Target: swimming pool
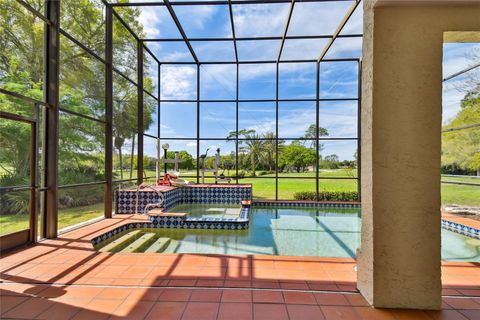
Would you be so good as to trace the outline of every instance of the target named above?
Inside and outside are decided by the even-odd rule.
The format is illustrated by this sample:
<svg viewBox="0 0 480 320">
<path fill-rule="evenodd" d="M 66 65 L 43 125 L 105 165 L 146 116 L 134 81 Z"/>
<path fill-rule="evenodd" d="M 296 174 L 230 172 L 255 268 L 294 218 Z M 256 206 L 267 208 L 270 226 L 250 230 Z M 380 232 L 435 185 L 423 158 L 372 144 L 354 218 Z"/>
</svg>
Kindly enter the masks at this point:
<svg viewBox="0 0 480 320">
<path fill-rule="evenodd" d="M 250 228 L 246 230 L 213 230 L 191 229 L 131 229 L 121 233 L 97 245 L 98 249 L 106 251 L 185 253 L 250 254 L 284 255 L 297 256 L 354 257 L 360 244 L 361 217 L 359 208 L 342 209 L 338 208 L 298 208 L 276 207 L 252 207 L 250 217 Z M 447 260 L 470 261 L 480 261 L 480 240 L 467 237 L 442 228 L 442 259 Z"/>
<path fill-rule="evenodd" d="M 216 218 L 220 219 L 237 218 L 240 216 L 241 210 L 241 205 L 231 205 L 223 204 L 219 205 L 211 204 L 181 204 L 175 206 L 167 211 L 171 212 L 186 213 L 188 217 L 199 218 Z"/>
</svg>

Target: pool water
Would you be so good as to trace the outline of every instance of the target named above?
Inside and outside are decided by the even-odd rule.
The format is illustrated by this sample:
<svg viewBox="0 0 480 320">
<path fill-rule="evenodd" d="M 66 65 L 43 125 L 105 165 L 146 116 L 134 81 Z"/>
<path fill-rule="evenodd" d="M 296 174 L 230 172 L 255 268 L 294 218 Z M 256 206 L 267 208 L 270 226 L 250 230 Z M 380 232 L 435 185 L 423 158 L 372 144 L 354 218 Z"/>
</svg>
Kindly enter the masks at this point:
<svg viewBox="0 0 480 320">
<path fill-rule="evenodd" d="M 108 251 L 183 253 L 241 254 L 256 254 L 302 256 L 345 257 L 355 257 L 356 251 L 360 244 L 360 230 L 361 226 L 360 209 L 308 208 L 252 207 L 250 217 L 250 228 L 245 230 L 163 229 L 142 229 L 129 238 L 128 234 L 135 231 L 129 230 L 97 245 L 97 249 L 103 250 L 101 246 Z M 442 228 L 442 259 L 447 260 L 470 261 L 480 261 L 480 240 L 467 237 Z M 119 245 L 107 247 L 113 241 L 117 241 Z M 123 237 L 124 242 L 118 241 Z"/>
<path fill-rule="evenodd" d="M 178 205 L 168 210 L 168 212 L 185 213 L 190 217 L 201 218 L 239 218 L 241 210 L 241 205 L 227 205 L 223 204 L 219 205 L 205 204 L 181 204 L 183 205 Z"/>
</svg>

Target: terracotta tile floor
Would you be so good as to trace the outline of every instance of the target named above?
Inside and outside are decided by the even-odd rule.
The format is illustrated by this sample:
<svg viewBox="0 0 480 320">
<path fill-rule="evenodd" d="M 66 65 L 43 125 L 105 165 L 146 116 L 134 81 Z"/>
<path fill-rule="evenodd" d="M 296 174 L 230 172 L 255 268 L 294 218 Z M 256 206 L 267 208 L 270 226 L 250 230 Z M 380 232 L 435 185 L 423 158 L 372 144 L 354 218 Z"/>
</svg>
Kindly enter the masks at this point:
<svg viewBox="0 0 480 320">
<path fill-rule="evenodd" d="M 143 216 L 123 216 L 98 222 L 62 235 L 57 239 L 44 241 L 38 244 L 20 249 L 2 256 L 0 260 L 0 318 L 47 319 L 105 319 L 109 318 L 150 319 L 319 319 L 480 319 L 480 264 L 444 262 L 442 268 L 444 302 L 442 311 L 423 311 L 372 309 L 356 290 L 355 260 L 349 259 L 231 255 L 159 254 L 115 254 L 94 252 L 90 242 L 91 238 L 127 221 L 142 220 Z"/>
</svg>

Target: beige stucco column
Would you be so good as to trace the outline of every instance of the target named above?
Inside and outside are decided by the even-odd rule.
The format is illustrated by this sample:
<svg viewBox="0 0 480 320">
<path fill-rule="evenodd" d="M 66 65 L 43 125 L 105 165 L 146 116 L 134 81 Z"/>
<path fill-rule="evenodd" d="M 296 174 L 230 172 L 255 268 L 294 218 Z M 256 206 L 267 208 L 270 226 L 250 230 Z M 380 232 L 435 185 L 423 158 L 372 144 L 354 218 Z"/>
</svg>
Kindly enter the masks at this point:
<svg viewBox="0 0 480 320">
<path fill-rule="evenodd" d="M 480 31 L 480 1 L 430 1 L 364 0 L 364 32 L 362 98 L 362 243 L 358 253 L 358 289 L 374 307 L 438 309 L 441 305 L 440 234 L 440 155 L 441 149 L 442 47 L 445 31 Z"/>
</svg>

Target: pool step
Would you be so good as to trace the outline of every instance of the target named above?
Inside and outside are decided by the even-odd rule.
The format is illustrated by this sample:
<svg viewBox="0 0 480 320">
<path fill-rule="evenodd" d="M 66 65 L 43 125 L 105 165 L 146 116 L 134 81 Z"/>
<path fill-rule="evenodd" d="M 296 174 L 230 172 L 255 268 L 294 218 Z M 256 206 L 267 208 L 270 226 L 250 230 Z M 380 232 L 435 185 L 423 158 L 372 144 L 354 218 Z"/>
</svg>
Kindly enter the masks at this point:
<svg viewBox="0 0 480 320">
<path fill-rule="evenodd" d="M 174 239 L 171 239 L 168 246 L 162 251 L 160 252 L 165 253 L 176 253 L 176 251 L 179 245 L 178 241 Z"/>
<path fill-rule="evenodd" d="M 162 237 L 160 238 L 159 238 L 149 247 L 143 252 L 147 253 L 151 253 L 162 252 L 167 248 L 170 243 L 170 238 L 166 238 Z"/>
<path fill-rule="evenodd" d="M 120 251 L 126 253 L 136 252 L 136 250 L 140 248 L 147 242 L 152 239 L 155 235 L 155 233 L 145 233 L 132 243 L 122 250 Z"/>
<path fill-rule="evenodd" d="M 129 232 L 126 234 L 111 242 L 105 246 L 99 249 L 99 251 L 104 252 L 115 251 L 115 248 L 122 246 L 122 244 L 126 243 L 133 240 L 140 232 L 140 230 L 134 230 L 136 231 Z"/>
</svg>

